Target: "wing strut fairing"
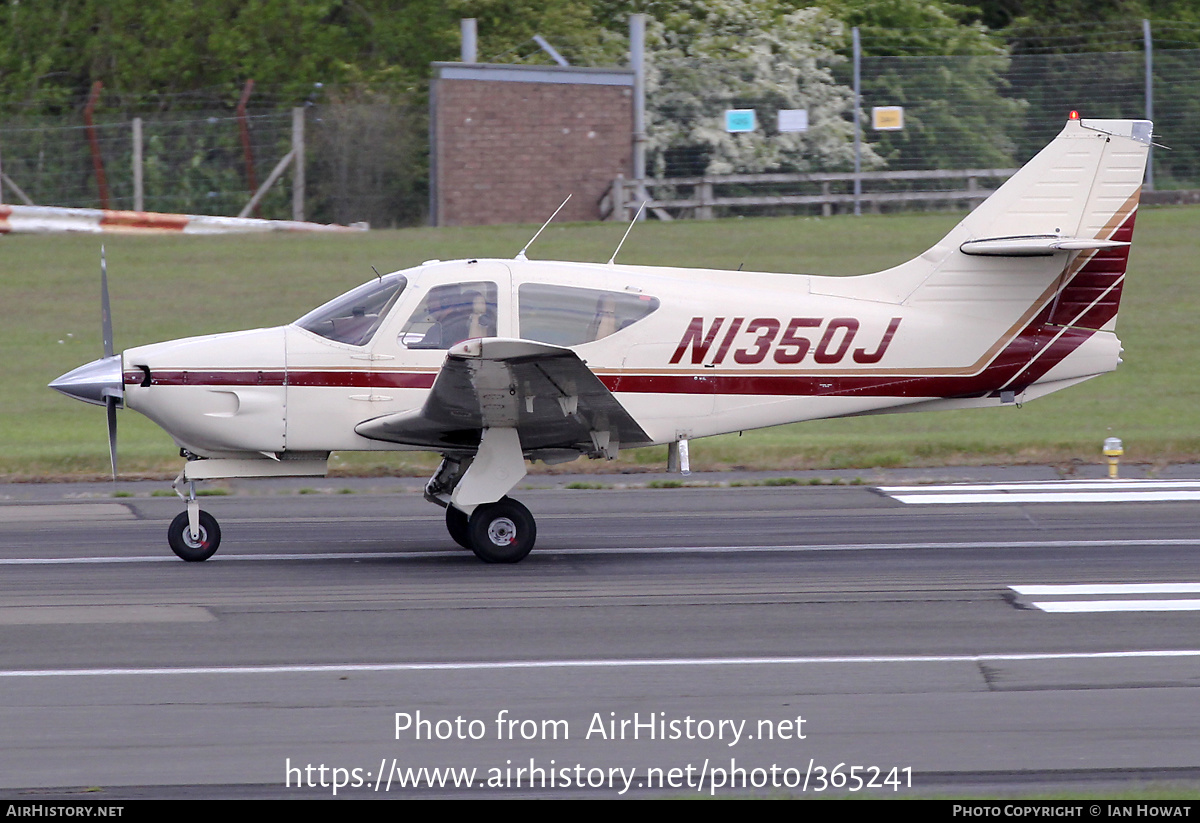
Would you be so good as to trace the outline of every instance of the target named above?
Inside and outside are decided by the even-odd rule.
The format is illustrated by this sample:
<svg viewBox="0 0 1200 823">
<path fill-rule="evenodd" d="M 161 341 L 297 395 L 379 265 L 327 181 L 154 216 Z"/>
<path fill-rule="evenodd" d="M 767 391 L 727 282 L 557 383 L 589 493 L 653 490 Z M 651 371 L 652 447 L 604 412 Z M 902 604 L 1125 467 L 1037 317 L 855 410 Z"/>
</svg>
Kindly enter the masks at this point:
<svg viewBox="0 0 1200 823">
<path fill-rule="evenodd" d="M 484 430 L 496 428 L 515 429 L 524 455 L 553 462 L 583 455 L 615 457 L 620 448 L 647 445 L 653 441 L 573 350 L 543 343 L 507 338 L 490 338 L 465 341 L 450 350 L 422 408 L 368 419 L 354 429 L 363 437 L 442 451 L 470 453 L 478 450 Z"/>
</svg>

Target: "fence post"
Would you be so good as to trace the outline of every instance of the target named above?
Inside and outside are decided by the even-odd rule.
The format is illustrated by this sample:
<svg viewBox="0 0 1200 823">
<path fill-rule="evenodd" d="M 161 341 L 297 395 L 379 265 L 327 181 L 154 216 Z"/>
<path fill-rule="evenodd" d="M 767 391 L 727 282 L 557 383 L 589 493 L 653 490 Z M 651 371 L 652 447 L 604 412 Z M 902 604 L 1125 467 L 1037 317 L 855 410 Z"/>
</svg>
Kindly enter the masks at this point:
<svg viewBox="0 0 1200 823">
<path fill-rule="evenodd" d="M 294 150 L 288 152 L 279 162 L 262 185 L 254 194 L 250 200 L 237 216 L 241 218 L 248 216 L 252 210 L 256 210 L 262 198 L 278 180 L 295 158 Z"/>
<path fill-rule="evenodd" d="M 84 117 L 97 185 L 101 208 L 107 211 L 110 207 L 109 190 L 100 147 L 93 118 L 93 113 L 103 86 L 102 82 L 97 79 L 92 86 L 84 112 Z"/>
<path fill-rule="evenodd" d="M 292 195 L 292 211 L 293 221 L 304 221 L 305 189 L 306 185 L 305 170 L 305 108 L 296 106 L 292 111 L 293 186 Z"/>
<path fill-rule="evenodd" d="M 236 109 L 239 132 L 243 150 L 246 178 L 249 191 L 252 197 L 259 188 L 256 176 L 252 144 L 250 136 L 247 115 L 247 104 L 254 87 L 254 79 L 248 79 L 244 86 L 242 94 Z M 256 202 L 254 210 L 256 216 L 262 216 Z"/>
<path fill-rule="evenodd" d="M 822 217 L 830 217 L 832 214 L 832 204 L 829 200 L 830 192 L 830 181 L 824 181 L 821 187 L 823 197 L 826 198 L 822 205 Z"/>
<path fill-rule="evenodd" d="M 854 212 L 856 216 L 861 215 L 861 122 L 860 110 L 861 104 L 861 49 L 860 36 L 858 27 L 852 27 L 853 59 L 854 115 Z"/>
<path fill-rule="evenodd" d="M 460 23 L 461 45 L 460 51 L 461 63 L 477 63 L 477 18 L 461 18 Z"/>
<path fill-rule="evenodd" d="M 133 209 L 139 212 L 144 211 L 143 149 L 142 118 L 134 117 L 132 121 L 132 168 L 134 196 Z"/>
<path fill-rule="evenodd" d="M 709 220 L 713 219 L 713 210 L 712 206 L 713 194 L 713 184 L 710 178 L 705 177 L 697 187 L 697 192 L 699 204 L 696 210 L 696 217 L 699 219 Z"/>
<path fill-rule="evenodd" d="M 7 184 L 10 190 L 16 197 L 27 205 L 31 206 L 35 205 L 26 193 L 9 177 L 3 171 L 2 155 L 0 158 L 0 204 L 3 204 L 3 193 L 4 185 Z"/>
<path fill-rule="evenodd" d="M 607 219 L 613 221 L 623 221 L 625 217 L 624 210 L 624 175 L 618 174 L 612 183 L 609 194 L 610 206 L 610 210 Z"/>
<path fill-rule="evenodd" d="M 632 14 L 629 19 L 630 31 L 630 61 L 634 74 L 633 83 L 633 176 L 640 184 L 645 178 L 645 144 L 646 140 L 645 127 L 645 75 L 644 52 L 646 14 Z M 644 186 L 639 185 L 638 192 L 646 199 Z M 644 220 L 645 216 L 643 211 L 638 214 L 637 219 Z"/>
<path fill-rule="evenodd" d="M 1153 82 L 1152 75 L 1153 65 L 1151 27 L 1149 19 L 1143 19 L 1143 33 L 1145 64 L 1145 103 L 1146 119 L 1153 121 Z M 1144 185 L 1147 191 L 1154 191 L 1153 158 L 1153 144 L 1149 147 Z"/>
</svg>

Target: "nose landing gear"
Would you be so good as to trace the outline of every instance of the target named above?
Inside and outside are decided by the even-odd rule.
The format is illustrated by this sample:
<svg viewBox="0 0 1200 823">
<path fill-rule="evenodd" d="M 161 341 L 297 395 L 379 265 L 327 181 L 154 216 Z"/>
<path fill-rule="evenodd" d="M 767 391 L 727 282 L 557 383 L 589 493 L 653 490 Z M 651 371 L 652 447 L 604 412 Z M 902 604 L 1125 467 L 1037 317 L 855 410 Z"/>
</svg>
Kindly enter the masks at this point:
<svg viewBox="0 0 1200 823">
<path fill-rule="evenodd" d="M 188 511 L 175 516 L 168 530 L 168 541 L 173 552 L 183 560 L 191 562 L 204 561 L 213 555 L 219 547 L 221 538 L 220 528 L 215 518 L 206 511 L 198 511 L 199 522 L 198 535 L 193 537 L 190 527 Z"/>
<path fill-rule="evenodd" d="M 172 485 L 173 490 L 186 503 L 186 510 L 175 517 L 168 530 L 168 542 L 173 552 L 182 559 L 189 562 L 198 562 L 206 560 L 214 554 L 219 547 L 221 538 L 220 528 L 215 518 L 207 512 L 200 510 L 195 491 L 195 481 L 188 481 L 188 493 L 185 495 L 180 488 L 186 477 L 182 472 Z"/>
</svg>

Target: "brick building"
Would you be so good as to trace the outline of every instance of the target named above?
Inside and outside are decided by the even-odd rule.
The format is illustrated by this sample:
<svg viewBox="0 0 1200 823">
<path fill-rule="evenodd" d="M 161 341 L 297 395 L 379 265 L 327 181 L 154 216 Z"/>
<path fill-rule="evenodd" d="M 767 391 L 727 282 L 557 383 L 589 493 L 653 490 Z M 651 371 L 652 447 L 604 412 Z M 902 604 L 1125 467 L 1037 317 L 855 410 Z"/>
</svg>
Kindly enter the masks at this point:
<svg viewBox="0 0 1200 823">
<path fill-rule="evenodd" d="M 600 220 L 599 203 L 617 175 L 632 176 L 633 70 L 461 63 L 435 63 L 431 100 L 431 222 L 435 225 L 473 225 L 545 221 L 569 193 L 574 196 L 557 218 L 566 221 Z"/>
</svg>

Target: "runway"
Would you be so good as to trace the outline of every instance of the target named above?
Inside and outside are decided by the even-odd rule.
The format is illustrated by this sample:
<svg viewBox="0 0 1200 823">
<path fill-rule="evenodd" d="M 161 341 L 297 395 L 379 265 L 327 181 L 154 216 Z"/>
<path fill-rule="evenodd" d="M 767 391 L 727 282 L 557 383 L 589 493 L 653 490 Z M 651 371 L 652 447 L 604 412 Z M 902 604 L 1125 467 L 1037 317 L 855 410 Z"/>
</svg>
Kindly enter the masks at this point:
<svg viewBox="0 0 1200 823">
<path fill-rule="evenodd" d="M 1166 609 L 1046 610 L 1040 602 L 1195 601 L 1200 572 L 1195 503 L 1189 501 L 905 504 L 871 487 L 760 487 L 687 489 L 527 490 L 517 495 L 538 516 L 538 548 L 518 566 L 486 566 L 448 540 L 439 511 L 415 494 L 242 494 L 203 501 L 223 526 L 223 548 L 206 563 L 186 564 L 170 555 L 164 532 L 181 505 L 173 498 L 71 499 L 51 493 L 0 503 L 0 635 L 3 639 L 0 788 L 100 787 L 100 797 L 309 796 L 336 796 L 557 796 L 911 794 L 1025 790 L 1029 786 L 1105 787 L 1145 780 L 1200 783 L 1200 615 L 1179 605 Z"/>
</svg>

